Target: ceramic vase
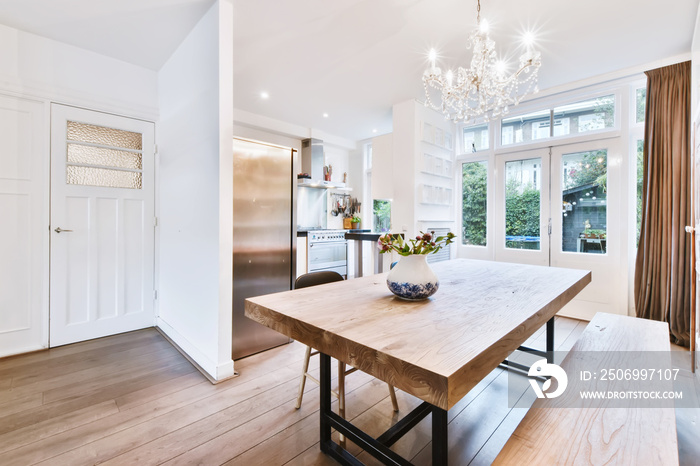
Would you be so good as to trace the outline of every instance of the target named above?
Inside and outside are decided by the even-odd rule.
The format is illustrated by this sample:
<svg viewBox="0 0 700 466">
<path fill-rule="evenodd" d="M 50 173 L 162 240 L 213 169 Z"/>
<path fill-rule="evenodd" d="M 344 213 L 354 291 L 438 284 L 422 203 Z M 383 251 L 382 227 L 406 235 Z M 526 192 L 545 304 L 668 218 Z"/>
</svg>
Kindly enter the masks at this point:
<svg viewBox="0 0 700 466">
<path fill-rule="evenodd" d="M 427 299 L 437 291 L 439 286 L 439 281 L 437 276 L 427 262 L 427 255 L 409 255 L 407 256 L 402 256 L 397 264 L 392 268 L 387 277 L 387 285 L 390 291 L 398 297 L 402 299 L 414 301 Z"/>
</svg>

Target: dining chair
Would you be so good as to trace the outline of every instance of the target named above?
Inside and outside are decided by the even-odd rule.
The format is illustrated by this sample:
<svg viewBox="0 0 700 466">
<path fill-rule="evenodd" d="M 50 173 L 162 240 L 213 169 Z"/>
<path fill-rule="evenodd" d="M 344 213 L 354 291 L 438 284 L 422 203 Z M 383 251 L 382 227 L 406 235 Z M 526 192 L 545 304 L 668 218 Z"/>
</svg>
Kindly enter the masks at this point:
<svg viewBox="0 0 700 466">
<path fill-rule="evenodd" d="M 297 289 L 329 283 L 345 280 L 339 273 L 332 271 L 321 271 L 307 273 L 298 277 L 295 282 L 295 289 Z M 338 413 L 341 418 L 345 419 L 345 376 L 357 370 L 356 368 L 351 368 L 346 370 L 346 364 L 338 360 L 338 391 L 331 391 L 339 399 L 339 406 Z M 307 346 L 303 364 L 302 373 L 298 395 L 295 408 L 300 409 L 303 397 L 306 379 L 308 378 L 319 386 L 320 384 L 319 380 L 309 374 L 308 369 L 311 356 L 319 354 L 319 352 L 314 350 L 309 346 Z M 397 400 L 393 385 L 388 384 L 392 404 L 395 412 L 399 411 Z M 343 446 L 345 441 L 342 435 L 340 440 Z"/>
</svg>

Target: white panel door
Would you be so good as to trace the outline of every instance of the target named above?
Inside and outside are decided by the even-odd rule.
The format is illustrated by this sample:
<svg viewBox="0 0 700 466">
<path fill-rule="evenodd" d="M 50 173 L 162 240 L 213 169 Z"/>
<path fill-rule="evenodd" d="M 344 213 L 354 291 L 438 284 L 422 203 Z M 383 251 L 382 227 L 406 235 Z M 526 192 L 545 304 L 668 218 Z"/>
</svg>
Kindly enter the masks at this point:
<svg viewBox="0 0 700 466">
<path fill-rule="evenodd" d="M 50 344 L 56 346 L 142 328 L 154 325 L 153 287 L 154 255 L 154 128 L 152 123 L 81 109 L 53 104 L 51 111 L 51 237 Z"/>
<path fill-rule="evenodd" d="M 14 97 L 0 95 L 0 357 L 48 347 L 48 246 L 49 242 L 48 223 L 48 175 L 47 126 L 44 122 L 44 105 L 38 102 Z"/>
</svg>

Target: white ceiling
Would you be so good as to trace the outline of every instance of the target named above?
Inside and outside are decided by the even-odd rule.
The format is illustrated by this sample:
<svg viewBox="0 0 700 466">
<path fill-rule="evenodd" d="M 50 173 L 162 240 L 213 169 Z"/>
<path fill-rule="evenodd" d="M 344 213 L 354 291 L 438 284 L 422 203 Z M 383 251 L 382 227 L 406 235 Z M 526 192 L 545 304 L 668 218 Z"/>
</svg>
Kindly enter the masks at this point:
<svg viewBox="0 0 700 466">
<path fill-rule="evenodd" d="M 413 98 L 422 99 L 421 75 L 427 64 L 426 53 L 432 46 L 438 50 L 442 69 L 467 64 L 470 56 L 464 46 L 467 34 L 475 25 L 476 0 L 234 0 L 234 106 L 239 109 L 354 140 L 359 140 L 391 131 L 391 107 L 395 103 Z M 646 65 L 689 53 L 699 0 L 482 0 L 482 16 L 491 23 L 491 35 L 502 55 L 518 56 L 517 39 L 526 29 L 535 31 L 543 63 L 540 72 L 540 90 L 624 69 Z M 0 23 L 15 27 L 155 70 L 159 69 L 214 0 L 0 0 Z M 260 91 L 269 92 L 269 100 L 260 99 Z"/>
<path fill-rule="evenodd" d="M 214 0 L 0 0 L 0 23 L 9 26 L 92 51 L 153 70 L 159 70 L 194 26 L 214 2 Z"/>
</svg>

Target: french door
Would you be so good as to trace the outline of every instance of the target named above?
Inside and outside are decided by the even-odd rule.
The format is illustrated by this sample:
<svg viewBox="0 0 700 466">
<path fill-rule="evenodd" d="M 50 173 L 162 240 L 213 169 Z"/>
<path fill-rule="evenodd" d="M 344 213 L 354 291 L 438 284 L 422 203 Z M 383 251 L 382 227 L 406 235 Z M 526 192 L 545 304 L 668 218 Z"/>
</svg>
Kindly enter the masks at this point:
<svg viewBox="0 0 700 466">
<path fill-rule="evenodd" d="M 496 187 L 496 239 L 494 251 L 496 260 L 536 265 L 550 265 L 550 180 L 550 157 L 548 148 L 497 156 L 496 161 L 497 182 Z"/>
<path fill-rule="evenodd" d="M 154 325 L 153 287 L 154 253 L 154 128 L 152 123 L 71 107 L 53 104 L 51 110 L 51 160 L 50 345 L 56 346 Z"/>
<path fill-rule="evenodd" d="M 623 182 L 619 142 L 614 138 L 496 156 L 496 226 L 494 256 L 500 261 L 592 270 L 592 281 L 560 314 L 589 320 L 597 312 L 627 314 L 627 269 L 623 229 L 627 216 L 623 215 Z"/>
</svg>

